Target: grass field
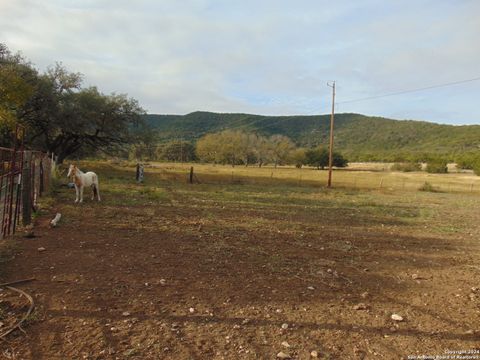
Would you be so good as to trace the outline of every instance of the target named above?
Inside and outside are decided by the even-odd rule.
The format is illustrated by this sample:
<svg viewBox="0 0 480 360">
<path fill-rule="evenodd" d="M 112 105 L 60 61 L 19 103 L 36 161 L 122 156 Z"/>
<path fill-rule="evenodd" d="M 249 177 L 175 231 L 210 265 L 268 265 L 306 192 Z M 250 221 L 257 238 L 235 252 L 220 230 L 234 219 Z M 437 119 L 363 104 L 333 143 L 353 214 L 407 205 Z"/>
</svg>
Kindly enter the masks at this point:
<svg viewBox="0 0 480 360">
<path fill-rule="evenodd" d="M 480 319 L 479 261 L 480 197 L 476 191 L 477 179 L 468 174 L 432 175 L 340 170 L 334 173 L 335 189 L 324 188 L 326 172 L 308 169 L 227 167 L 195 164 L 196 184 L 187 183 L 190 164 L 149 164 L 144 184 L 135 184 L 133 167 L 102 162 L 83 162 L 79 167 L 99 173 L 102 203 L 90 201 L 87 193 L 84 205 L 73 205 L 74 191 L 63 187 L 57 193 L 54 205 L 44 209 L 37 221 L 34 239 L 19 238 L 15 258 L 8 263 L 3 280 L 35 276 L 38 280 L 22 287 L 36 298 L 37 314 L 26 329 L 27 336 L 20 332 L 1 345 L 3 353 L 26 359 L 82 358 L 87 359 L 274 359 L 280 351 L 296 359 L 309 359 L 313 350 L 323 359 L 403 359 L 410 355 L 441 355 L 447 350 L 476 349 L 480 341 L 478 323 Z M 59 228 L 48 228 L 48 222 L 58 210 L 63 216 Z M 417 190 L 426 180 L 445 192 L 426 192 Z M 402 315 L 403 322 L 391 319 L 392 314 Z"/>
<path fill-rule="evenodd" d="M 166 177 L 170 176 L 179 180 L 187 179 L 190 168 L 192 165 L 198 180 L 202 183 L 227 183 L 269 185 L 282 185 L 325 187 L 327 181 L 328 171 L 309 168 L 298 169 L 294 167 L 250 167 L 238 166 L 234 167 L 228 166 L 205 164 L 158 163 L 149 163 L 147 167 L 149 171 L 162 174 Z M 426 181 L 439 191 L 446 192 L 476 193 L 480 195 L 480 177 L 470 173 L 431 174 L 424 172 L 413 172 L 409 173 L 385 171 L 391 164 L 376 164 L 360 163 L 352 165 L 346 169 L 338 169 L 333 171 L 333 185 L 340 188 L 361 189 L 385 189 L 405 191 L 417 191 Z"/>
</svg>

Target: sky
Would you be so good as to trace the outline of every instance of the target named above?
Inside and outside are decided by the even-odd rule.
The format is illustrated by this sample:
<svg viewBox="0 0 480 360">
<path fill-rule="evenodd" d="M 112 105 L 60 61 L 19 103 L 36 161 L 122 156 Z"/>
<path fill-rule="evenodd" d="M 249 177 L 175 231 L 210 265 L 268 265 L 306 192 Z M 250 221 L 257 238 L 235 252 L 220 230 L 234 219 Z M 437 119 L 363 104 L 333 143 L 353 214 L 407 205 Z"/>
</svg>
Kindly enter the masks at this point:
<svg viewBox="0 0 480 360">
<path fill-rule="evenodd" d="M 104 93 L 125 93 L 138 100 L 147 113 L 184 114 L 196 111 L 240 112 L 270 115 L 323 114 L 331 112 L 331 88 L 326 85 L 328 81 L 336 80 L 336 111 L 451 124 L 480 124 L 480 80 L 394 96 L 351 102 L 347 101 L 476 78 L 480 78 L 480 0 L 360 0 L 356 1 L 298 0 L 137 0 L 0 0 L 0 40 L 13 52 L 19 51 L 42 71 L 59 61 L 70 70 L 84 74 L 84 86 L 96 86 Z"/>
</svg>

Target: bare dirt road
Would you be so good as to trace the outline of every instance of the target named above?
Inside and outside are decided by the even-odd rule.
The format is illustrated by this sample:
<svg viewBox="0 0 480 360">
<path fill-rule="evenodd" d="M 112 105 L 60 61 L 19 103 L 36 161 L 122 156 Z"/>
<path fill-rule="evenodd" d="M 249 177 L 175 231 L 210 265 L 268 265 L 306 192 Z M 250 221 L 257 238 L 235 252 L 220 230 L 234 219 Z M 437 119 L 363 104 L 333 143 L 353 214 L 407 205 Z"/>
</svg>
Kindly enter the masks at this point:
<svg viewBox="0 0 480 360">
<path fill-rule="evenodd" d="M 112 184 L 101 193 L 105 201 L 98 203 L 90 201 L 74 206 L 71 190 L 62 190 L 54 203 L 37 219 L 34 238 L 17 237 L 12 259 L 2 265 L 4 281 L 33 277 L 38 280 L 18 286 L 32 295 L 37 309 L 22 331 L 15 331 L 0 344 L 0 357 L 14 359 L 274 359 L 278 356 L 306 359 L 405 359 L 410 355 L 440 355 L 452 351 L 477 351 L 480 347 L 480 249 L 479 244 L 480 200 L 464 195 L 417 193 L 399 194 L 395 193 L 332 191 L 294 187 L 257 188 L 245 185 L 176 185 L 159 175 L 150 174 L 146 185 L 129 185 L 130 172 L 118 169 L 103 176 Z M 0 304 L 6 327 L 9 314 L 20 314 L 27 307 L 24 300 L 4 289 L 0 294 Z M 57 211 L 64 215 L 58 228 L 49 228 L 48 222 Z M 401 315 L 402 321 L 393 321 L 392 314 Z"/>
</svg>

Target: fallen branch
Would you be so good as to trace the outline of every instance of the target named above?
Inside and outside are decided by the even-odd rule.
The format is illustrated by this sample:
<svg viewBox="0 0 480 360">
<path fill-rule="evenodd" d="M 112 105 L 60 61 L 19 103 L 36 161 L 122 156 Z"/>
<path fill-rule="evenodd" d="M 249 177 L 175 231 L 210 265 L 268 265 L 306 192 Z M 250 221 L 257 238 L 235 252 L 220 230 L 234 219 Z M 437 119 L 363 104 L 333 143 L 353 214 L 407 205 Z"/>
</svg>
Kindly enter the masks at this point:
<svg viewBox="0 0 480 360">
<path fill-rule="evenodd" d="M 1 284 L 0 283 L 0 288 L 5 287 L 16 284 L 28 282 L 36 280 L 35 278 L 30 278 L 26 279 L 18 280 Z"/>
<path fill-rule="evenodd" d="M 6 288 L 19 293 L 24 296 L 29 300 L 30 304 L 30 306 L 25 316 L 15 325 L 0 335 L 0 339 L 2 339 L 9 334 L 18 328 L 18 329 L 22 330 L 21 326 L 28 318 L 32 312 L 35 306 L 33 299 L 31 296 L 22 290 L 10 286 L 6 286 Z"/>
</svg>

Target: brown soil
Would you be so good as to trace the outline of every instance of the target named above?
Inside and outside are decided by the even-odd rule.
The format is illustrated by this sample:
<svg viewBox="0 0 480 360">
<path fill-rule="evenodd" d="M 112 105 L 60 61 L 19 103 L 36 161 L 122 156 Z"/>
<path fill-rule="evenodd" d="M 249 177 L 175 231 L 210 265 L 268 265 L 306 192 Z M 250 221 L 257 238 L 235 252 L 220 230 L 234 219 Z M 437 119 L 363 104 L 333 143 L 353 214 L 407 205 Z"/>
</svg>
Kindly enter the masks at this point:
<svg viewBox="0 0 480 360">
<path fill-rule="evenodd" d="M 309 359 L 313 350 L 323 359 L 403 359 L 410 355 L 440 355 L 449 350 L 473 350 L 479 348 L 480 293 L 478 280 L 480 275 L 478 227 L 442 234 L 423 226 L 367 216 L 349 209 L 307 211 L 303 206 L 251 206 L 239 203 L 234 206 L 195 198 L 122 206 L 90 202 L 74 207 L 68 194 L 57 207 L 38 219 L 34 239 L 18 238 L 16 257 L 9 262 L 3 281 L 35 276 L 36 281 L 18 286 L 33 296 L 37 306 L 35 316 L 24 329 L 9 336 L 0 346 L 0 357 L 20 359 L 274 359 L 281 350 L 293 358 Z M 65 215 L 58 228 L 50 228 L 47 224 L 57 210 Z M 398 323 L 390 318 L 394 312 L 404 318 Z"/>
</svg>

